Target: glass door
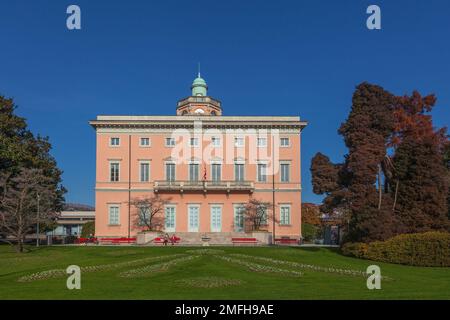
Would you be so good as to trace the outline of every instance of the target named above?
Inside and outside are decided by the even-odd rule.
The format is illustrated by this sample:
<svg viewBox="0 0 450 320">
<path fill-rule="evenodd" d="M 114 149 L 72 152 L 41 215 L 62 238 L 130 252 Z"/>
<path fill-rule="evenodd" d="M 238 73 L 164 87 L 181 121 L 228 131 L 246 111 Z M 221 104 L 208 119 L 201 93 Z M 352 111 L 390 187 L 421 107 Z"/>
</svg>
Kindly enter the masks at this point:
<svg viewBox="0 0 450 320">
<path fill-rule="evenodd" d="M 199 228 L 199 207 L 197 206 L 189 206 L 188 209 L 188 231 L 191 232 L 198 232 Z"/>
<path fill-rule="evenodd" d="M 176 218 L 175 207 L 166 207 L 165 210 L 165 231 L 168 232 L 175 232 L 175 220 Z"/>
<path fill-rule="evenodd" d="M 240 205 L 238 205 L 234 207 L 234 231 L 237 232 L 243 232 L 244 230 L 244 212 L 243 214 L 244 208 Z"/>
<path fill-rule="evenodd" d="M 211 209 L 211 232 L 221 232 L 222 214 L 222 207 L 220 206 L 212 206 Z"/>
</svg>

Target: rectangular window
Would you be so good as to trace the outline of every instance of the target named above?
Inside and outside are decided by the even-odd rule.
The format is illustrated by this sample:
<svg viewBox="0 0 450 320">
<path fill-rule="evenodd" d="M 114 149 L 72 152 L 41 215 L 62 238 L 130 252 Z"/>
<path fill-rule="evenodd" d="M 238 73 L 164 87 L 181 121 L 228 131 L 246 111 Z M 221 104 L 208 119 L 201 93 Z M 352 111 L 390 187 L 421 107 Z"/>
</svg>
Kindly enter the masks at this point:
<svg viewBox="0 0 450 320">
<path fill-rule="evenodd" d="M 167 147 L 174 147 L 175 145 L 175 138 L 166 138 L 165 143 Z"/>
<path fill-rule="evenodd" d="M 281 206 L 280 209 L 280 225 L 290 225 L 290 206 Z"/>
<path fill-rule="evenodd" d="M 243 147 L 244 145 L 244 138 L 242 137 L 235 137 L 235 147 Z"/>
<path fill-rule="evenodd" d="M 280 146 L 283 147 L 289 147 L 290 144 L 289 139 L 290 138 L 280 138 Z"/>
<path fill-rule="evenodd" d="M 189 179 L 191 182 L 195 182 L 198 181 L 199 177 L 199 164 L 195 163 L 191 163 L 190 165 L 189 163 Z"/>
<path fill-rule="evenodd" d="M 119 225 L 119 206 L 117 205 L 112 205 L 110 206 L 109 207 L 109 224 L 112 225 Z"/>
<path fill-rule="evenodd" d="M 261 206 L 257 209 L 259 210 L 259 215 L 257 215 L 261 218 L 260 221 L 260 225 L 267 225 L 268 223 L 268 219 L 267 210 L 266 206 Z"/>
<path fill-rule="evenodd" d="M 220 138 L 218 137 L 213 137 L 212 136 L 211 141 L 212 146 L 216 147 L 220 147 Z"/>
<path fill-rule="evenodd" d="M 221 181 L 221 164 L 212 164 L 211 167 L 211 173 L 213 182 L 217 182 Z"/>
<path fill-rule="evenodd" d="M 258 164 L 257 167 L 257 181 L 260 182 L 267 182 L 267 164 Z"/>
<path fill-rule="evenodd" d="M 190 146 L 193 147 L 197 147 L 199 145 L 199 141 L 198 138 L 190 138 Z"/>
<path fill-rule="evenodd" d="M 150 207 L 146 205 L 142 205 L 144 206 L 139 207 L 139 226 L 148 226 L 150 223 Z"/>
<path fill-rule="evenodd" d="M 265 138 L 257 138 L 257 146 L 260 147 L 266 147 L 267 145 L 267 139 Z"/>
<path fill-rule="evenodd" d="M 120 163 L 118 162 L 110 162 L 110 181 L 113 182 L 117 182 L 119 181 L 120 171 Z"/>
<path fill-rule="evenodd" d="M 236 163 L 234 168 L 235 168 L 234 172 L 235 176 L 235 181 L 244 181 L 244 164 L 242 163 Z"/>
<path fill-rule="evenodd" d="M 173 163 L 166 163 L 166 181 L 172 182 L 170 181 L 175 181 L 175 164 Z"/>
<path fill-rule="evenodd" d="M 141 162 L 140 165 L 140 181 L 143 182 L 147 182 L 149 181 L 150 171 L 150 164 L 147 162 Z"/>
<path fill-rule="evenodd" d="M 290 180 L 290 165 L 286 163 L 282 163 L 280 166 L 280 181 L 283 182 L 289 182 Z"/>
<path fill-rule="evenodd" d="M 150 138 L 144 137 L 145 138 L 140 138 L 140 146 L 143 147 L 149 147 L 150 145 Z"/>
<path fill-rule="evenodd" d="M 111 137 L 110 140 L 110 146 L 119 146 L 120 144 L 120 138 L 116 137 Z"/>
</svg>

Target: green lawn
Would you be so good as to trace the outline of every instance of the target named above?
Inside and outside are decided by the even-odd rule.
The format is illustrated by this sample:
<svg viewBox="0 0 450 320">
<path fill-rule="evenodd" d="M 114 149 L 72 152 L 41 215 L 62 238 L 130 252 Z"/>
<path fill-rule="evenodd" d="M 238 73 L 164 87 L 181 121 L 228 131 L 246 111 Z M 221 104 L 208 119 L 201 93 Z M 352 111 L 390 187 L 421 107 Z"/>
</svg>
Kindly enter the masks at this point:
<svg viewBox="0 0 450 320">
<path fill-rule="evenodd" d="M 79 247 L 42 247 L 23 254 L 16 254 L 9 246 L 1 245 L 0 250 L 0 299 L 223 299 L 450 299 L 450 268 L 434 268 L 412 267 L 374 262 L 344 257 L 335 250 L 323 248 L 211 247 L 209 251 L 198 251 L 204 248 L 170 247 L 99 247 L 95 246 Z M 82 270 L 81 290 L 67 290 L 66 285 L 67 276 L 59 274 L 52 277 L 41 276 L 32 280 L 28 276 L 44 271 L 55 269 L 64 269 L 72 263 L 81 267 L 98 266 L 95 270 Z M 332 267 L 364 272 L 370 264 L 378 264 L 384 277 L 381 290 L 367 290 L 366 279 L 361 275 L 339 274 L 324 268 Z M 254 258 L 250 256 L 268 258 L 272 260 Z"/>
</svg>

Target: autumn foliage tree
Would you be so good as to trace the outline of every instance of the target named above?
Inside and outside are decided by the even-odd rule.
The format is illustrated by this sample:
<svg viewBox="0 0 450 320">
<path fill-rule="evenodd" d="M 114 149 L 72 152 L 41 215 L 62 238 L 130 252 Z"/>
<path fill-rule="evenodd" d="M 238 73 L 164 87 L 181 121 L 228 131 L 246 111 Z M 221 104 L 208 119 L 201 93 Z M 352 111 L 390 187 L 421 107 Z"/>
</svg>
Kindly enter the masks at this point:
<svg viewBox="0 0 450 320">
<path fill-rule="evenodd" d="M 341 126 L 338 132 L 343 136 L 348 152 L 343 163 L 334 164 L 324 155 L 319 153 L 312 159 L 311 168 L 314 193 L 326 195 L 321 209 L 330 213 L 336 210 L 349 213 L 347 236 L 347 241 L 363 241 L 384 240 L 398 233 L 439 229 L 447 227 L 448 223 L 444 216 L 447 212 L 448 180 L 445 170 L 444 151 L 449 141 L 445 134 L 445 129 L 434 130 L 429 113 L 436 101 L 433 95 L 423 97 L 416 91 L 411 96 L 397 97 L 380 87 L 367 83 L 363 83 L 356 87 L 352 100 L 352 107 L 348 118 Z"/>
</svg>

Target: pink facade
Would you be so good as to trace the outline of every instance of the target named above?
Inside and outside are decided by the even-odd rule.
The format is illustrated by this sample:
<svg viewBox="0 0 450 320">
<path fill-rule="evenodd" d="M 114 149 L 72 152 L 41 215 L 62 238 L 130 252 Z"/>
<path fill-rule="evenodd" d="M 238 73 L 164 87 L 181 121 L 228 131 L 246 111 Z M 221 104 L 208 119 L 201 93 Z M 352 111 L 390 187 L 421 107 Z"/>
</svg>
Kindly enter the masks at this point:
<svg viewBox="0 0 450 320">
<path fill-rule="evenodd" d="M 301 167 L 300 162 L 301 130 L 307 124 L 296 117 L 238 117 L 222 116 L 220 102 L 198 93 L 179 102 L 176 116 L 99 116 L 90 123 L 96 130 L 96 236 L 101 237 L 135 236 L 142 228 L 135 224 L 138 209 L 129 203 L 135 199 L 156 195 L 169 200 L 163 214 L 165 222 L 160 230 L 173 233 L 194 232 L 200 233 L 219 232 L 248 232 L 242 222 L 242 207 L 252 198 L 270 203 L 267 213 L 271 217 L 275 198 L 275 236 L 301 237 Z M 270 217 L 263 228 L 272 232 L 273 226 Z"/>
</svg>

